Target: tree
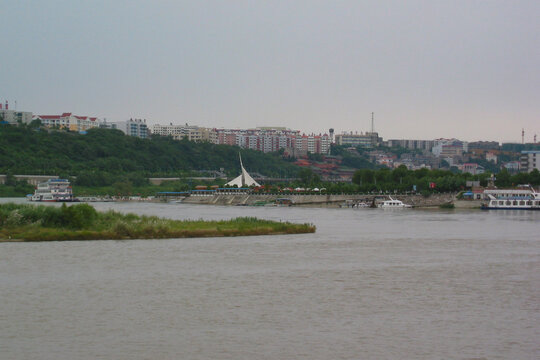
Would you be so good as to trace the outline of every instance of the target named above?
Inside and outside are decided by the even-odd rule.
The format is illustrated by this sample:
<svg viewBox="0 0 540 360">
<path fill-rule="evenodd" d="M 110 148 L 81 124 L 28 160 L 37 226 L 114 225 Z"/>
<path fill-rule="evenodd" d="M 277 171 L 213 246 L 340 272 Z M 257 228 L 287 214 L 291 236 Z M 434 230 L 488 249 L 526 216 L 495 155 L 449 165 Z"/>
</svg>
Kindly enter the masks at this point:
<svg viewBox="0 0 540 360">
<path fill-rule="evenodd" d="M 362 170 L 357 170 L 353 175 L 352 182 L 358 185 L 362 185 L 371 184 L 374 182 L 375 177 L 375 173 L 373 170 L 367 169 L 360 169 Z"/>
<path fill-rule="evenodd" d="M 117 182 L 113 184 L 113 186 L 115 194 L 124 195 L 131 195 L 133 190 L 132 182 L 128 181 L 123 181 L 125 182 Z"/>
<path fill-rule="evenodd" d="M 530 184 L 535 186 L 540 185 L 540 171 L 537 169 L 532 169 L 534 170 L 530 173 L 529 174 L 529 180 Z"/>
<path fill-rule="evenodd" d="M 501 188 L 507 187 L 511 185 L 511 176 L 507 169 L 505 167 L 502 171 L 497 174 L 497 177 L 495 182 L 498 187 L 503 187 Z"/>
<path fill-rule="evenodd" d="M 298 176 L 301 182 L 305 185 L 310 185 L 315 184 L 320 182 L 320 177 L 311 170 L 311 169 L 307 168 L 303 168 L 303 169 L 299 171 Z"/>
<path fill-rule="evenodd" d="M 5 185 L 9 186 L 13 186 L 17 185 L 17 181 L 12 172 L 8 170 L 6 173 Z"/>
</svg>

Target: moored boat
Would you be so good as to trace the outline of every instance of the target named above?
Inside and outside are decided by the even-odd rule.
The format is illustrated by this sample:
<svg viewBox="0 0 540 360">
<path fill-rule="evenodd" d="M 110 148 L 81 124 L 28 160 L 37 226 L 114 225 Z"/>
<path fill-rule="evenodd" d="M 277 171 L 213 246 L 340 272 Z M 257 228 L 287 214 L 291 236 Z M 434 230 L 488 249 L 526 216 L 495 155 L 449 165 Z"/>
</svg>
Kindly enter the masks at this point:
<svg viewBox="0 0 540 360">
<path fill-rule="evenodd" d="M 394 208 L 398 209 L 399 208 L 412 208 L 412 205 L 404 204 L 402 201 L 389 197 L 390 199 L 378 204 L 377 207 L 382 208 L 388 209 L 389 208 Z"/>
<path fill-rule="evenodd" d="M 49 179 L 48 181 L 44 182 L 38 184 L 33 195 L 27 199 L 31 201 L 42 202 L 70 202 L 77 201 L 73 196 L 72 189 L 70 183 L 67 179 Z"/>
<path fill-rule="evenodd" d="M 500 209 L 509 210 L 540 210 L 540 193 L 536 192 L 532 186 L 526 185 L 516 189 L 489 189 L 484 191 L 485 201 L 482 205 L 482 209 L 487 210 L 496 210 Z"/>
</svg>

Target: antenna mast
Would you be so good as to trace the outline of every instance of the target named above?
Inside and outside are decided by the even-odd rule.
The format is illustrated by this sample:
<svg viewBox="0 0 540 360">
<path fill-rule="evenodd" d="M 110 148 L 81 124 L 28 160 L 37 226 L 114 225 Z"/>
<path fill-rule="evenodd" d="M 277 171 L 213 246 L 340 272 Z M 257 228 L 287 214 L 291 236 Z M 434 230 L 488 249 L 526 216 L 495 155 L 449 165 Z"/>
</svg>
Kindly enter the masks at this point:
<svg viewBox="0 0 540 360">
<path fill-rule="evenodd" d="M 374 112 L 372 112 L 371 127 L 371 132 L 373 135 L 374 131 Z"/>
<path fill-rule="evenodd" d="M 524 134 L 524 128 L 522 128 L 522 144 L 524 144 L 524 136 L 525 132 Z"/>
</svg>

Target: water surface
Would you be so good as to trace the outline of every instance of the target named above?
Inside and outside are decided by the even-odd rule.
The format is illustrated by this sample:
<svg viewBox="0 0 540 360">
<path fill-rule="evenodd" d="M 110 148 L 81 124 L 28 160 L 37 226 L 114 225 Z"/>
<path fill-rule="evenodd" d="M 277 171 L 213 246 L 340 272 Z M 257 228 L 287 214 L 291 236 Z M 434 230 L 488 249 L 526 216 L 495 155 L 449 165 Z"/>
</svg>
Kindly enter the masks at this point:
<svg viewBox="0 0 540 360">
<path fill-rule="evenodd" d="M 315 234 L 226 238 L 30 243 L 0 243 L 0 359 L 536 359 L 540 357 L 540 212 L 511 211 L 451 211 L 246 207 L 225 207 L 175 204 L 95 203 L 96 208 L 157 215 L 178 219 L 226 219 L 238 216 L 253 216 L 276 220 L 313 223 L 318 227 Z"/>
</svg>

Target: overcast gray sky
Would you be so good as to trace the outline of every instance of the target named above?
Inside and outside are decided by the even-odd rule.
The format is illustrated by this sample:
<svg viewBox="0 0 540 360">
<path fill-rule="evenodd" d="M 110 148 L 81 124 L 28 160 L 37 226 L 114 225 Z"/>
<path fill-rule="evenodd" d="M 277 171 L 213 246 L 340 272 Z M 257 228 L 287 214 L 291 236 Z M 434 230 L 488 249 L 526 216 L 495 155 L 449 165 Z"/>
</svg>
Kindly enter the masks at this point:
<svg viewBox="0 0 540 360">
<path fill-rule="evenodd" d="M 375 112 L 375 129 L 385 139 L 454 137 L 467 140 L 521 141 L 521 128 L 525 129 L 527 142 L 540 130 L 540 1 L 435 1 L 291 1 L 144 1 L 140 0 L 44 1 L 6 0 L 0 4 L 0 99 L 17 100 L 19 109 L 45 115 L 67 112 L 104 118 L 113 121 L 134 117 L 147 119 L 149 123 L 187 123 L 201 126 L 243 128 L 273 125 L 320 133 L 333 126 L 336 132 L 370 130 L 371 112 Z"/>
</svg>

